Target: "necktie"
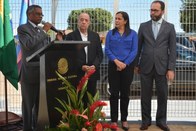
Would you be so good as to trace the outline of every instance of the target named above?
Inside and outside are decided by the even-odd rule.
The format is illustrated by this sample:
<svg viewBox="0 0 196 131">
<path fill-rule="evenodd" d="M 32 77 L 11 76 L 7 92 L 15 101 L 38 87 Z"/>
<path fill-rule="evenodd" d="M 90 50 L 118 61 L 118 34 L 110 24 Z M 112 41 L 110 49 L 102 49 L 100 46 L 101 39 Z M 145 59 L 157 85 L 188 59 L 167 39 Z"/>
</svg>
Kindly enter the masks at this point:
<svg viewBox="0 0 196 131">
<path fill-rule="evenodd" d="M 37 27 L 35 27 L 36 31 L 39 32 L 40 32 L 40 29 Z"/>
<path fill-rule="evenodd" d="M 154 22 L 153 27 L 153 31 L 154 37 L 156 40 L 158 33 L 158 23 L 156 22 Z"/>
</svg>

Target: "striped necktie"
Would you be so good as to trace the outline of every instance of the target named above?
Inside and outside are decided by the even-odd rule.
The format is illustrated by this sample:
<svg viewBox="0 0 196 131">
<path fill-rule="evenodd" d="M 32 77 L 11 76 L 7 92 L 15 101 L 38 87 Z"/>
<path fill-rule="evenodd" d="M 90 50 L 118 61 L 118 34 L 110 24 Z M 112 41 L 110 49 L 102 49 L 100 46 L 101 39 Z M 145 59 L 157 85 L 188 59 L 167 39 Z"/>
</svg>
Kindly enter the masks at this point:
<svg viewBox="0 0 196 131">
<path fill-rule="evenodd" d="M 39 31 L 40 33 L 40 29 L 38 27 L 34 27 L 38 33 Z"/>
</svg>

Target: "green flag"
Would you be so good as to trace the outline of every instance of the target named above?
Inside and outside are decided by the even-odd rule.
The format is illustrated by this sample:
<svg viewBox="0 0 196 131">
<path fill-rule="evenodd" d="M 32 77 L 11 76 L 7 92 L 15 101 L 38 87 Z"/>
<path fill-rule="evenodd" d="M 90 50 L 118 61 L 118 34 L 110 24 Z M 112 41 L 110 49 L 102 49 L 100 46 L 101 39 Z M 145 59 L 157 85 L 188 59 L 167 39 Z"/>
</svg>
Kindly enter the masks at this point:
<svg viewBox="0 0 196 131">
<path fill-rule="evenodd" d="M 11 19 L 10 20 L 10 15 L 9 0 L 0 0 L 0 70 L 4 75 L 15 88 L 18 89 L 18 79 L 17 62 L 16 51 L 15 47 L 15 43 L 13 35 Z"/>
</svg>

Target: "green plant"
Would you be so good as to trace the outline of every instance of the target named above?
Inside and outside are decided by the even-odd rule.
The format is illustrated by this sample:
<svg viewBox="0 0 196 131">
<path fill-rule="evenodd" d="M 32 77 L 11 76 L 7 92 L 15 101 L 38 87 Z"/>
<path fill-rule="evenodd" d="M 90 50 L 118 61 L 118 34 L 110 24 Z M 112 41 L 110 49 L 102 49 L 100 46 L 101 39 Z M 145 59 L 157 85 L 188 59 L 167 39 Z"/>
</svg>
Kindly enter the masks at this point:
<svg viewBox="0 0 196 131">
<path fill-rule="evenodd" d="M 106 114 L 102 111 L 103 106 L 104 106 L 108 105 L 106 103 L 99 100 L 99 93 L 98 91 L 94 97 L 93 98 L 91 94 L 87 92 L 88 97 L 89 101 L 88 106 L 85 110 L 83 104 L 82 99 L 87 89 L 87 85 L 89 77 L 95 72 L 95 70 L 91 70 L 83 76 L 78 85 L 76 89 L 73 85 L 72 85 L 63 77 L 57 72 L 57 74 L 63 82 L 63 87 L 59 88 L 59 90 L 65 90 L 68 98 L 68 101 L 61 100 L 57 98 L 58 102 L 62 105 L 63 109 L 56 107 L 54 108 L 57 110 L 62 114 L 62 119 L 59 124 L 57 129 L 53 130 L 59 131 L 63 130 L 64 131 L 101 131 L 105 128 L 110 128 L 114 129 L 118 128 L 110 125 L 105 122 L 104 123 Z M 52 130 L 53 129 L 49 130 L 52 131 Z"/>
</svg>

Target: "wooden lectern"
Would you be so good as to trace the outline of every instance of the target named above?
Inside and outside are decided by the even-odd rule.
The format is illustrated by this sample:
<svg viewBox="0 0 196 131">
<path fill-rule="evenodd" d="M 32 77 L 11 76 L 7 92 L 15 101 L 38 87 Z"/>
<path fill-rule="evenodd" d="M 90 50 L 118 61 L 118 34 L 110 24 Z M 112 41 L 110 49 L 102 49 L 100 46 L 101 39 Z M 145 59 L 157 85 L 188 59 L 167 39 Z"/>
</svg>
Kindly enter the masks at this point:
<svg viewBox="0 0 196 131">
<path fill-rule="evenodd" d="M 57 107 L 61 108 L 61 106 L 57 100 L 55 99 L 58 98 L 66 101 L 66 97 L 67 97 L 64 90 L 59 90 L 60 87 L 62 87 L 62 82 L 58 77 L 56 73 L 56 71 L 68 80 L 74 86 L 78 84 L 77 73 L 77 63 L 78 51 L 80 50 L 90 43 L 89 41 L 55 41 L 37 51 L 26 59 L 28 63 L 29 62 L 38 61 L 40 62 L 40 94 L 39 103 L 38 124 L 38 130 L 42 131 L 43 130 L 47 127 L 52 128 L 57 126 L 62 118 L 62 115 L 54 108 Z"/>
</svg>

